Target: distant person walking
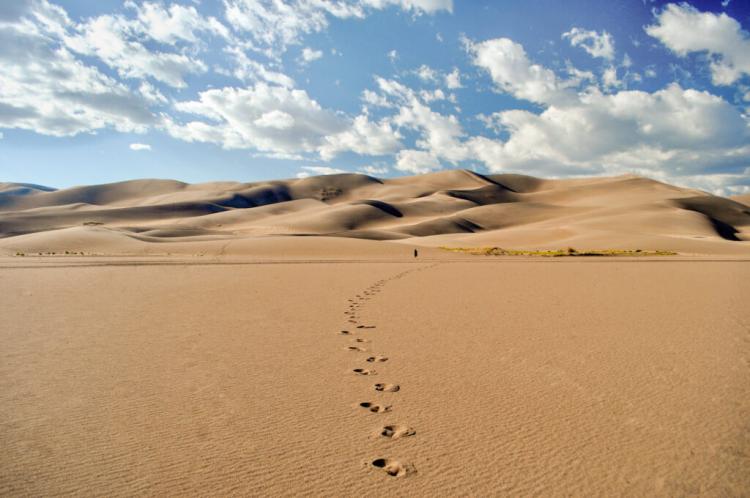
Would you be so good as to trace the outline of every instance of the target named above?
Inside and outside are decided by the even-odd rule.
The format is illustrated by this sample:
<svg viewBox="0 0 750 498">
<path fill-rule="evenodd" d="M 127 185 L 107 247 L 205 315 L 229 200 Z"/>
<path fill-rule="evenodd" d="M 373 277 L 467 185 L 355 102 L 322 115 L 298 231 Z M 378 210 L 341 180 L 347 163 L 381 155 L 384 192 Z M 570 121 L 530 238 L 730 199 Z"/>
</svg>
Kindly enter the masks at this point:
<svg viewBox="0 0 750 498">
<path fill-rule="evenodd" d="M 417 258 L 418 256 L 418 250 L 416 249 L 414 249 L 414 258 Z"/>
</svg>

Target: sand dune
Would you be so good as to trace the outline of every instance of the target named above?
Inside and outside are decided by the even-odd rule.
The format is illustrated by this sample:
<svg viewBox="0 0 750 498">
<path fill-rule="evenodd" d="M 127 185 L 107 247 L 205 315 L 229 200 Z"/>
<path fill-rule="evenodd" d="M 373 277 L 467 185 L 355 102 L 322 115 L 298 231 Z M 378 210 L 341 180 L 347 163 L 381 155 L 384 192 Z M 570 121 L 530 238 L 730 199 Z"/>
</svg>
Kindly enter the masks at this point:
<svg viewBox="0 0 750 498">
<path fill-rule="evenodd" d="M 254 183 L 217 182 L 193 185 L 167 180 L 142 180 L 59 190 L 28 184 L 0 184 L 0 264 L 0 312 L 5 320 L 0 332 L 0 495 L 14 496 L 80 495 L 425 496 L 745 496 L 750 486 L 747 464 L 750 403 L 749 281 L 750 207 L 740 202 L 633 176 L 564 180 L 448 171 L 415 177 L 382 179 L 350 174 Z M 687 255 L 673 258 L 494 258 L 447 252 L 438 247 L 496 246 L 523 249 L 571 247 L 674 250 Z M 49 257 L 14 257 L 53 252 Z"/>
<path fill-rule="evenodd" d="M 459 169 L 411 177 L 379 179 L 355 173 L 253 183 L 219 182 L 192 185 L 170 180 L 140 180 L 56 190 L 36 185 L 0 183 L 0 250 L 5 254 L 19 252 L 110 251 L 114 254 L 184 252 L 218 254 L 228 241 L 249 240 L 270 236 L 320 236 L 390 241 L 417 246 L 464 246 L 493 245 L 521 249 L 545 249 L 573 246 L 577 248 L 656 249 L 690 253 L 740 254 L 750 252 L 750 208 L 741 202 L 633 176 L 563 180 L 547 180 L 513 174 L 485 176 Z"/>
</svg>

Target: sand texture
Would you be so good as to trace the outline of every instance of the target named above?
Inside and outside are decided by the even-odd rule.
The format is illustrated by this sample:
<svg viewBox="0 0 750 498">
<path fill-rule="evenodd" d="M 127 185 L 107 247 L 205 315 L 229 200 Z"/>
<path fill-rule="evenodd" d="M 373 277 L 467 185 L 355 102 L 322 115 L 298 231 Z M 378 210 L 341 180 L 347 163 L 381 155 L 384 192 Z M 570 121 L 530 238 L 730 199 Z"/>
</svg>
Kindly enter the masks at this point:
<svg viewBox="0 0 750 498">
<path fill-rule="evenodd" d="M 93 254 L 263 255 L 268 248 L 267 237 L 320 236 L 370 241 L 390 241 L 411 246 L 497 246 L 520 249 L 555 249 L 559 248 L 668 250 L 688 254 L 750 254 L 750 207 L 742 202 L 635 176 L 557 180 L 546 180 L 515 174 L 485 176 L 461 169 L 411 177 L 380 179 L 358 174 L 344 174 L 252 183 L 218 182 L 191 185 L 171 180 L 139 180 L 56 190 L 34 185 L 0 183 L 0 254 L 51 252 L 82 252 Z M 292 244 L 282 244 L 271 252 L 278 253 Z"/>
<path fill-rule="evenodd" d="M 750 213 L 746 197 L 729 199 L 636 177 L 546 180 L 517 175 L 482 176 L 468 171 L 449 171 L 389 180 L 351 174 L 251 183 L 221 182 L 191 185 L 169 180 L 143 180 L 56 190 L 36 185 L 0 183 L 0 495 L 171 496 L 676 496 L 747 496 L 750 492 Z M 444 251 L 440 246 L 532 250 L 567 248 L 675 251 L 677 256 L 599 257 L 486 256 Z"/>
<path fill-rule="evenodd" d="M 396 259 L 389 244 L 379 246 L 386 253 L 363 257 L 358 251 L 366 246 L 340 244 L 338 251 L 349 260 L 206 261 L 200 258 L 8 258 L 0 260 L 0 344 L 0 495 L 9 496 L 87 495 L 92 496 L 252 495 L 257 496 L 746 496 L 750 491 L 750 263 L 736 260 L 511 259 L 430 257 L 425 260 Z M 183 197 L 189 193 L 154 186 L 154 195 Z M 320 209 L 361 209 L 344 202 Z M 136 204 L 123 198 L 109 201 Z"/>
</svg>

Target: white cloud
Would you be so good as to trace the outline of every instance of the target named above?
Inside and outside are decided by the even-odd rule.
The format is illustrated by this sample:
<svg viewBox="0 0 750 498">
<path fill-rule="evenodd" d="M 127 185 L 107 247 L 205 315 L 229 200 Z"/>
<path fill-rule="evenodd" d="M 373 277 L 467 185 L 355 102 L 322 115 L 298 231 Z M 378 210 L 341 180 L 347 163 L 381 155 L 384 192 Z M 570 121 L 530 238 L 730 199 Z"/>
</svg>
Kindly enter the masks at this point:
<svg viewBox="0 0 750 498">
<path fill-rule="evenodd" d="M 602 83 L 605 88 L 614 88 L 622 86 L 622 80 L 618 79 L 616 67 L 612 66 L 608 66 L 602 74 Z"/>
<path fill-rule="evenodd" d="M 215 34 L 227 38 L 229 33 L 226 27 L 213 17 L 205 18 L 198 13 L 195 7 L 176 4 L 171 4 L 166 8 L 159 3 L 145 2 L 139 5 L 129 0 L 124 4 L 136 12 L 138 26 L 133 25 L 132 29 L 158 42 L 173 45 L 179 42 L 197 43 L 200 39 L 196 34 L 203 32 Z"/>
<path fill-rule="evenodd" d="M 672 178 L 698 174 L 702 171 L 733 173 L 750 161 L 750 135 L 748 118 L 722 99 L 707 92 L 686 89 L 674 84 L 656 92 L 622 91 L 609 96 L 596 91 L 582 95 L 579 101 L 562 107 L 550 106 L 540 114 L 518 110 L 498 112 L 496 118 L 511 136 L 506 142 L 482 140 L 470 144 L 491 169 L 524 168 L 531 171 L 545 172 L 588 173 L 600 171 L 614 173 L 635 170 L 652 174 L 660 172 Z"/>
<path fill-rule="evenodd" d="M 387 55 L 391 62 L 395 62 L 398 58 L 399 56 L 397 50 L 393 49 L 390 51 L 389 51 Z"/>
<path fill-rule="evenodd" d="M 176 106 L 177 110 L 204 118 L 182 124 L 170 120 L 167 127 L 171 135 L 182 140 L 216 143 L 227 149 L 254 149 L 267 155 L 296 156 L 312 152 L 327 160 L 345 151 L 369 155 L 379 155 L 392 153 L 400 147 L 399 136 L 387 122 L 374 123 L 365 114 L 352 118 L 323 108 L 304 91 L 258 83 L 254 87 L 240 88 L 228 87 L 201 92 L 197 101 L 179 102 Z"/>
<path fill-rule="evenodd" d="M 464 137 L 464 132 L 456 116 L 440 114 L 429 107 L 428 103 L 440 96 L 445 97 L 442 90 L 431 92 L 422 91 L 417 92 L 397 81 L 383 78 L 375 78 L 381 93 L 370 92 L 366 94 L 370 102 L 376 102 L 385 108 L 392 108 L 398 110 L 396 114 L 388 118 L 396 128 L 419 132 L 419 137 L 415 142 L 416 147 L 426 150 L 431 157 L 444 160 L 454 165 L 466 158 L 466 150 L 459 138 Z M 414 155 L 407 155 L 403 164 L 409 165 L 414 164 Z M 424 161 L 424 157 L 420 157 L 420 161 Z"/>
<path fill-rule="evenodd" d="M 294 117 L 285 112 L 276 109 L 264 113 L 258 118 L 253 121 L 254 125 L 260 128 L 272 128 L 278 130 L 285 130 L 293 127 L 295 123 Z"/>
<path fill-rule="evenodd" d="M 392 129 L 391 125 L 385 120 L 378 123 L 371 122 L 365 114 L 356 117 L 350 125 L 342 132 L 324 137 L 324 143 L 320 148 L 320 155 L 325 161 L 335 157 L 339 152 L 350 151 L 363 155 L 381 155 L 394 153 L 401 146 L 399 133 Z"/>
<path fill-rule="evenodd" d="M 686 185 L 701 185 L 697 178 L 711 176 L 713 184 L 721 184 L 725 190 L 737 185 L 750 160 L 750 118 L 719 96 L 673 84 L 655 92 L 625 91 L 605 94 L 592 85 L 579 94 L 569 91 L 561 97 L 559 92 L 570 83 L 560 81 L 549 69 L 538 66 L 532 70 L 522 48 L 509 41 L 504 43 L 469 44 L 477 65 L 487 69 L 500 88 L 543 105 L 544 110 L 539 113 L 522 110 L 507 110 L 479 117 L 491 130 L 508 134 L 506 141 L 483 137 L 455 138 L 455 150 L 464 152 L 464 158 L 482 161 L 492 171 L 517 170 L 540 175 L 560 175 L 634 172 Z M 605 85 L 615 88 L 622 86 L 614 66 L 603 75 Z"/>
<path fill-rule="evenodd" d="M 302 51 L 301 55 L 303 63 L 309 63 L 322 58 L 323 54 L 322 50 L 315 50 L 309 47 L 305 47 Z"/>
<path fill-rule="evenodd" d="M 440 0 L 226 0 L 226 25 L 199 12 L 199 3 L 127 2 L 122 12 L 73 22 L 62 8 L 41 0 L 0 3 L 0 128 L 19 128 L 50 135 L 65 136 L 110 129 L 133 133 L 162 128 L 178 139 L 213 143 L 225 148 L 246 149 L 252 157 L 311 161 L 328 160 L 346 152 L 394 159 L 396 169 L 416 173 L 481 161 L 493 171 L 516 170 L 544 176 L 555 175 L 634 172 L 714 191 L 735 192 L 750 188 L 750 119 L 744 110 L 711 93 L 673 84 L 654 92 L 623 90 L 642 76 L 632 71 L 626 53 L 618 65 L 609 33 L 573 29 L 562 36 L 604 61 L 596 75 L 565 62 L 558 73 L 531 60 L 522 46 L 506 37 L 477 43 L 461 38 L 474 65 L 488 72 L 497 90 L 536 104 L 535 111 L 495 108 L 488 98 L 489 116 L 478 116 L 488 127 L 487 136 L 470 136 L 462 126 L 453 88 L 460 88 L 467 73 L 454 66 L 443 73 L 423 64 L 415 73 L 427 84 L 413 89 L 396 79 L 376 78 L 377 88 L 362 91 L 362 113 L 353 115 L 322 107 L 285 73 L 293 57 L 280 57 L 289 46 L 298 44 L 300 61 L 312 62 L 323 53 L 304 45 L 306 35 L 324 30 L 334 18 L 362 18 L 376 9 L 402 9 L 414 16 L 452 10 L 452 3 Z M 734 82 L 748 74 L 748 38 L 736 21 L 725 15 L 702 13 L 682 3 L 660 10 L 648 32 L 681 56 L 694 52 L 706 52 L 716 84 Z M 194 74 L 209 70 L 238 82 L 217 88 L 195 86 L 182 90 Z M 299 172 L 307 175 L 344 171 L 322 166 L 307 166 Z M 359 169 L 371 175 L 390 171 L 380 161 Z M 736 99 L 750 99 L 749 87 L 739 83 L 732 92 Z M 200 59 L 211 49 L 217 56 L 209 66 Z M 655 67 L 642 69 L 643 78 L 655 78 Z M 148 144 L 133 143 L 132 150 L 148 150 Z M 395 49 L 388 56 L 394 61 L 398 55 Z M 99 69 L 100 61 L 110 68 Z"/>
<path fill-rule="evenodd" d="M 609 60 L 613 60 L 615 55 L 614 42 L 610 34 L 605 31 L 599 32 L 573 27 L 570 31 L 566 32 L 562 35 L 562 39 L 569 39 L 571 45 L 575 47 L 581 47 L 593 57 L 602 58 Z"/>
<path fill-rule="evenodd" d="M 462 88 L 461 80 L 461 76 L 458 68 L 453 68 L 453 70 L 445 76 L 445 84 L 448 89 L 457 89 Z"/>
<path fill-rule="evenodd" d="M 414 92 L 405 85 L 395 80 L 382 78 L 383 77 L 376 77 L 376 83 L 385 96 L 393 98 L 399 101 L 403 101 L 414 97 Z"/>
<path fill-rule="evenodd" d="M 411 99 L 408 104 L 401 107 L 398 114 L 393 118 L 393 122 L 398 126 L 420 131 L 421 136 L 416 142 L 417 147 L 428 150 L 432 155 L 442 158 L 454 164 L 466 158 L 459 139 L 464 136 L 464 132 L 456 116 L 450 115 L 444 115 L 434 111 L 428 106 L 416 99 Z"/>
<path fill-rule="evenodd" d="M 434 101 L 445 100 L 447 97 L 440 87 L 436 89 L 431 91 L 427 90 L 421 90 L 419 93 L 420 97 L 425 103 L 429 103 Z"/>
<path fill-rule="evenodd" d="M 452 13 L 453 5 L 453 0 L 361 0 L 363 4 L 374 8 L 381 9 L 393 5 L 408 11 L 412 11 L 418 14 L 422 13 L 433 14 L 443 10 Z"/>
<path fill-rule="evenodd" d="M 327 175 L 336 174 L 351 173 L 348 171 L 336 168 L 325 166 L 304 166 L 300 168 L 302 171 L 298 172 L 296 176 L 299 178 L 306 178 L 312 175 Z"/>
<path fill-rule="evenodd" d="M 147 144 L 139 143 L 133 143 L 129 145 L 129 148 L 134 151 L 151 151 L 152 149 L 151 145 Z"/>
<path fill-rule="evenodd" d="M 186 74 L 206 72 L 207 66 L 200 60 L 181 53 L 159 51 L 147 48 L 143 43 L 144 34 L 141 30 L 142 26 L 121 16 L 104 15 L 91 19 L 76 28 L 79 33 L 65 38 L 66 45 L 72 50 L 84 55 L 95 56 L 117 71 L 121 78 L 134 78 L 143 79 L 149 77 L 171 86 L 180 88 L 186 86 L 184 79 Z M 166 36 L 167 32 L 163 32 L 160 36 Z"/>
<path fill-rule="evenodd" d="M 277 160 L 300 161 L 305 160 L 309 160 L 310 158 L 300 154 L 287 153 L 281 152 L 254 152 L 249 155 L 255 158 L 264 158 Z"/>
<path fill-rule="evenodd" d="M 586 71 L 580 70 L 572 65 L 571 61 L 566 61 L 566 65 L 565 70 L 569 78 L 567 82 L 573 86 L 578 86 L 582 84 L 596 81 L 596 76 L 590 71 Z"/>
<path fill-rule="evenodd" d="M 294 80 L 286 74 L 275 70 L 253 59 L 249 58 L 243 49 L 238 46 L 229 46 L 223 50 L 234 59 L 235 65 L 233 75 L 240 80 L 250 82 L 266 82 L 271 83 L 289 88 L 293 88 L 295 84 Z"/>
<path fill-rule="evenodd" d="M 183 112 L 202 116 L 206 120 L 189 122 L 183 125 L 170 123 L 169 130 L 172 135 L 185 140 L 217 143 L 228 149 L 248 148 L 266 152 L 296 153 L 316 151 L 320 147 L 324 136 L 341 132 L 346 125 L 346 120 L 332 111 L 324 109 L 304 91 L 258 83 L 254 86 L 245 88 L 228 87 L 200 92 L 198 101 L 180 102 L 175 107 Z"/>
<path fill-rule="evenodd" d="M 48 135 L 68 136 L 109 127 L 126 132 L 142 132 L 159 121 L 149 109 L 146 99 L 132 92 L 125 85 L 78 60 L 60 41 L 73 25 L 62 9 L 41 0 L 26 4 L 19 17 L 4 20 L 0 27 L 0 127 L 25 129 Z"/>
<path fill-rule="evenodd" d="M 538 64 L 534 64 L 529 60 L 523 47 L 519 44 L 507 38 L 497 38 L 478 43 L 467 42 L 470 51 L 474 57 L 474 64 L 488 71 L 492 79 L 500 91 L 509 93 L 517 98 L 539 103 L 548 103 L 565 97 L 562 86 L 554 72 Z"/>
<path fill-rule="evenodd" d="M 717 85 L 730 85 L 742 77 L 750 74 L 750 40 L 738 21 L 724 13 L 716 14 L 709 12 L 701 12 L 684 2 L 683 4 L 670 4 L 656 16 L 656 24 L 645 27 L 647 33 L 660 41 L 679 56 L 683 57 L 692 52 L 707 52 L 711 58 L 710 65 L 713 83 Z"/>
<path fill-rule="evenodd" d="M 235 31 L 248 38 L 255 49 L 270 57 L 279 57 L 289 46 L 299 44 L 304 35 L 320 32 L 327 28 L 330 17 L 342 19 L 365 17 L 368 9 L 382 9 L 393 6 L 418 14 L 424 13 L 433 14 L 442 10 L 452 11 L 452 0 L 361 0 L 354 2 L 327 0 L 293 0 L 286 2 L 275 0 L 225 0 L 225 18 Z"/>
<path fill-rule="evenodd" d="M 385 175 L 390 171 L 387 165 L 374 164 L 376 165 L 366 165 L 359 168 L 359 171 L 371 176 Z"/>
<path fill-rule="evenodd" d="M 410 150 L 402 150 L 398 153 L 397 158 L 396 169 L 417 174 L 421 174 L 440 169 L 440 161 L 428 152 L 419 150 Z"/>
<path fill-rule="evenodd" d="M 437 72 L 433 69 L 426 65 L 421 65 L 416 72 L 417 76 L 424 82 L 432 82 L 436 81 L 437 77 Z"/>
<path fill-rule="evenodd" d="M 361 98 L 365 103 L 375 107 L 381 107 L 386 108 L 393 107 L 393 104 L 386 98 L 369 89 L 365 89 L 362 93 Z"/>
<path fill-rule="evenodd" d="M 168 99 L 153 85 L 146 81 L 143 81 L 139 87 L 139 92 L 145 99 L 151 103 L 156 104 L 163 104 L 168 102 Z"/>
<path fill-rule="evenodd" d="M 456 165 L 467 158 L 468 149 L 461 141 L 465 134 L 456 116 L 442 114 L 430 108 L 429 102 L 446 98 L 444 93 L 440 88 L 433 91 L 416 91 L 395 80 L 378 77 L 376 81 L 380 94 L 368 90 L 363 95 L 366 101 L 383 108 L 396 110 L 395 114 L 385 119 L 400 130 L 416 131 L 419 135 L 414 144 L 417 149 L 399 151 L 397 158 L 397 169 L 413 172 L 423 172 L 441 168 L 441 160 Z"/>
<path fill-rule="evenodd" d="M 277 57 L 286 50 L 289 45 L 299 44 L 303 35 L 321 31 L 329 25 L 327 15 L 343 18 L 365 16 L 361 7 L 349 4 L 309 0 L 298 0 L 286 3 L 280 1 L 262 0 L 225 0 L 225 18 L 234 30 L 249 38 L 256 48 L 269 56 Z"/>
</svg>

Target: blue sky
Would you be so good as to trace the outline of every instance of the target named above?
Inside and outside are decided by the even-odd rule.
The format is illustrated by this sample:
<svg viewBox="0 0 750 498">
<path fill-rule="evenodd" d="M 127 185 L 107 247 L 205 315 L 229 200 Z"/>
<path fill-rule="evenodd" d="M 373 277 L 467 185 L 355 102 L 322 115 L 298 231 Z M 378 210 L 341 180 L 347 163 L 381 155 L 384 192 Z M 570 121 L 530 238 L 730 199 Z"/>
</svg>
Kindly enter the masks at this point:
<svg viewBox="0 0 750 498">
<path fill-rule="evenodd" d="M 142 178 L 172 178 L 190 182 L 221 180 L 248 181 L 347 171 L 388 177 L 462 167 L 486 173 L 515 172 L 547 177 L 636 174 L 723 194 L 750 192 L 750 4 L 745 0 L 678 3 L 638 1 L 552 1 L 371 0 L 75 1 L 22 0 L 0 3 L 0 181 L 30 182 L 59 187 Z"/>
</svg>

